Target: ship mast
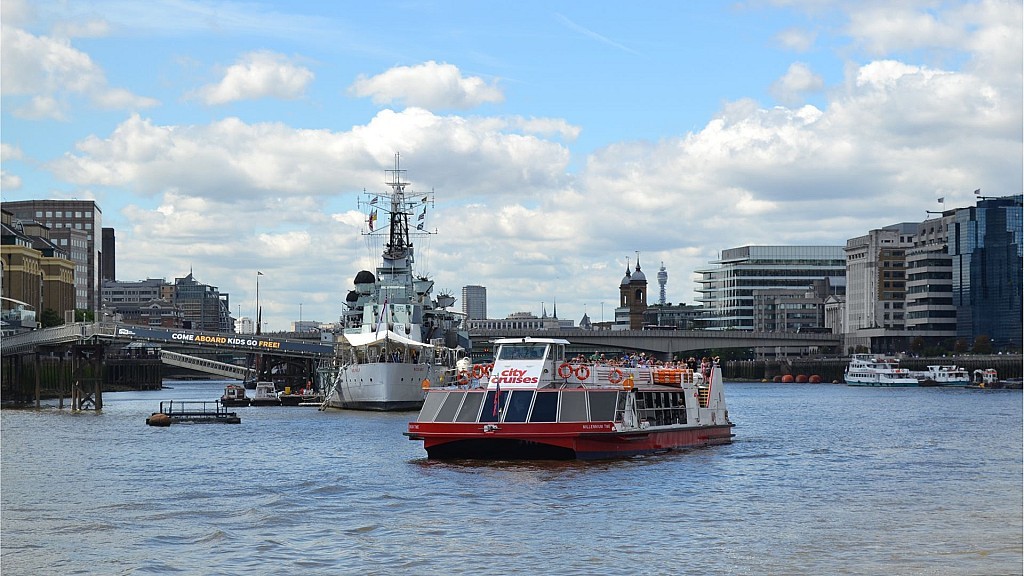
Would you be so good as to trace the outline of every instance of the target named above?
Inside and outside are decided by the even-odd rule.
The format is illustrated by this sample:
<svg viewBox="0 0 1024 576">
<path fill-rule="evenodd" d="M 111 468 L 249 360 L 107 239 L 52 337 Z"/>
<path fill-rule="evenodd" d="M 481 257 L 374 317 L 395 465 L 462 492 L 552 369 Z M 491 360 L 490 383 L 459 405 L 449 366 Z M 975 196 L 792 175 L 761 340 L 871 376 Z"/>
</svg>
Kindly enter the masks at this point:
<svg viewBox="0 0 1024 576">
<path fill-rule="evenodd" d="M 405 170 L 400 169 L 399 153 L 395 153 L 395 168 L 385 171 L 389 177 L 387 183 L 392 189 L 390 201 L 391 205 L 389 213 L 389 239 L 385 246 L 383 257 L 387 260 L 398 260 L 409 255 L 411 263 L 411 254 L 412 245 L 410 240 L 408 219 L 409 215 L 405 207 L 405 187 L 409 184 L 403 180 L 402 176 Z"/>
</svg>

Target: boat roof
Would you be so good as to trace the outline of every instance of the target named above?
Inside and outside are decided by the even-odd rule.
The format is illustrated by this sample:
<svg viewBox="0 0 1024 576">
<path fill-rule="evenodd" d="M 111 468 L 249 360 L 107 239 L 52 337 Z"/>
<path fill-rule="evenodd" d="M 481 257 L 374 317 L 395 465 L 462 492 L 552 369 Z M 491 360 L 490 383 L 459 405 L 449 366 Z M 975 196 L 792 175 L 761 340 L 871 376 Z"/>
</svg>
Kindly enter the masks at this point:
<svg viewBox="0 0 1024 576">
<path fill-rule="evenodd" d="M 371 332 L 349 333 L 343 334 L 349 343 L 354 346 L 361 346 L 375 344 L 387 341 L 396 342 L 409 346 L 420 347 L 431 347 L 431 344 L 416 341 L 392 331 L 389 330 L 380 332 Z"/>
<path fill-rule="evenodd" d="M 493 341 L 493 343 L 498 344 L 534 343 L 548 343 L 569 345 L 571 343 L 565 339 L 549 338 L 525 337 L 519 338 L 500 338 Z"/>
</svg>

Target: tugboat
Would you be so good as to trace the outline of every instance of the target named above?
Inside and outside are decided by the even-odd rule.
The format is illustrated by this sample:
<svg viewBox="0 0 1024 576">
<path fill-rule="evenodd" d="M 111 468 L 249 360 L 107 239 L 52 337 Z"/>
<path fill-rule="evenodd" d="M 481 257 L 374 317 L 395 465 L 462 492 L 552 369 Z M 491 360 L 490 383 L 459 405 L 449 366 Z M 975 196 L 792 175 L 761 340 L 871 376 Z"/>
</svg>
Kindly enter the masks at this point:
<svg viewBox="0 0 1024 576">
<path fill-rule="evenodd" d="M 423 443 L 429 459 L 593 459 L 612 458 L 692 447 L 731 443 L 733 434 L 725 399 L 720 366 L 710 363 L 699 369 L 566 362 L 566 339 L 528 338 L 496 339 L 497 350 L 494 365 L 477 365 L 457 377 L 461 385 L 429 389 L 417 420 L 408 424 L 407 437 Z"/>
<path fill-rule="evenodd" d="M 225 388 L 224 392 L 220 398 L 220 405 L 228 407 L 250 406 L 250 399 L 246 394 L 246 390 L 243 385 L 233 384 L 228 384 Z"/>
<path fill-rule="evenodd" d="M 348 293 L 341 321 L 344 330 L 335 339 L 341 346 L 339 358 L 327 374 L 326 407 L 386 411 L 419 409 L 424 401 L 422 385 L 425 380 L 432 386 L 453 375 L 455 362 L 470 346 L 468 332 L 460 331 L 462 315 L 447 309 L 456 302 L 453 296 L 442 293 L 432 298 L 433 280 L 413 274 L 414 254 L 411 233 L 429 234 L 423 227 L 428 204 L 432 204 L 432 192 L 414 194 L 403 179 L 397 154 L 394 169 L 386 171 L 391 192 L 386 194 L 368 194 L 369 200 L 361 202 L 368 210 L 369 232 L 364 233 L 370 240 L 384 236 L 385 226 L 377 227 L 377 212 L 387 213 L 388 223 L 382 262 L 375 274 L 364 269 L 356 275 L 353 290 Z M 414 214 L 417 222 L 410 232 L 410 219 Z"/>
</svg>

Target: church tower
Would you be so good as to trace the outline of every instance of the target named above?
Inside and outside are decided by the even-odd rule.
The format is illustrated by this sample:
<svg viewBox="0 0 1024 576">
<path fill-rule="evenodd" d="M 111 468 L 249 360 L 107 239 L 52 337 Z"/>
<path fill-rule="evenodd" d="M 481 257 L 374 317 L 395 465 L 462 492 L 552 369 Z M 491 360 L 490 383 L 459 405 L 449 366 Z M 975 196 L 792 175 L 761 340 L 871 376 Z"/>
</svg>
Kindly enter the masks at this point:
<svg viewBox="0 0 1024 576">
<path fill-rule="evenodd" d="M 645 274 L 641 270 L 638 254 L 635 269 L 631 277 L 629 284 L 630 300 L 628 305 L 629 309 L 630 327 L 631 330 L 641 330 L 643 327 L 643 321 L 644 313 L 647 308 L 647 282 Z"/>
</svg>

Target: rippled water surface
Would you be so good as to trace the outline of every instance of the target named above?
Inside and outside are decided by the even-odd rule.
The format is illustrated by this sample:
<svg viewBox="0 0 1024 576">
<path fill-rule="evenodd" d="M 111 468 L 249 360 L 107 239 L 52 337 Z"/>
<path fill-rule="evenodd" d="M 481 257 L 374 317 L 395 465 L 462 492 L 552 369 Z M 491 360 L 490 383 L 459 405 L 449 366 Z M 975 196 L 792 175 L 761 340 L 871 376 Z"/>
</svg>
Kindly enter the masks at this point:
<svg viewBox="0 0 1024 576">
<path fill-rule="evenodd" d="M 241 425 L 177 425 L 152 429 L 143 422 L 163 399 L 216 399 L 221 383 L 169 382 L 163 391 L 105 394 L 103 413 L 51 409 L 1 411 L 0 568 L 3 574 L 583 574 L 1022 574 L 1022 393 L 957 389 L 875 389 L 828 385 L 731 384 L 726 391 L 737 437 L 732 445 L 615 461 L 511 463 L 441 463 L 426 460 L 422 446 L 401 436 L 412 413 L 381 414 L 294 407 L 239 408 Z"/>
</svg>

